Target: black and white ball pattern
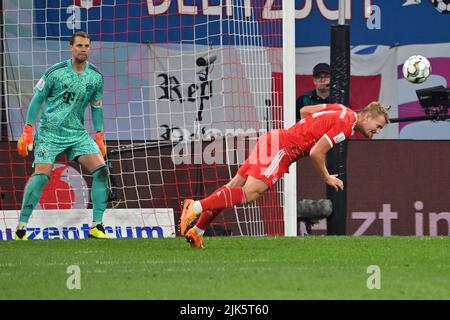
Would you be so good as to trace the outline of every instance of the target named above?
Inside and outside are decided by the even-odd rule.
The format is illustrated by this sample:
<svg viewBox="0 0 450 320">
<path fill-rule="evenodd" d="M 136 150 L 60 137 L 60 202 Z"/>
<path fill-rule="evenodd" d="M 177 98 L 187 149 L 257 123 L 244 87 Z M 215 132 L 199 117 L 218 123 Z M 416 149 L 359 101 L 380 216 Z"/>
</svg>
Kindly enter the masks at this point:
<svg viewBox="0 0 450 320">
<path fill-rule="evenodd" d="M 432 3 L 436 9 L 438 11 L 443 14 L 449 14 L 450 12 L 450 0 L 431 0 L 432 2 Z"/>
<path fill-rule="evenodd" d="M 430 75 L 432 71 L 430 62 L 424 57 L 420 55 L 415 55 L 410 57 L 404 62 L 402 70 L 405 79 L 412 83 L 421 83 L 425 81 Z"/>
</svg>

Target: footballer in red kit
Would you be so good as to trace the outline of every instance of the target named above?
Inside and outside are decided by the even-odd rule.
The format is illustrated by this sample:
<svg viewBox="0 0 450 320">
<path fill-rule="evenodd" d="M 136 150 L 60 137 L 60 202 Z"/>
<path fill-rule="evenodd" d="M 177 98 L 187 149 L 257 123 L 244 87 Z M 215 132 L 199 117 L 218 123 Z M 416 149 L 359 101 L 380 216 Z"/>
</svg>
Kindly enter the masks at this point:
<svg viewBox="0 0 450 320">
<path fill-rule="evenodd" d="M 274 185 L 285 173 L 289 172 L 289 166 L 294 162 L 305 156 L 308 156 L 311 149 L 321 137 L 325 137 L 331 148 L 336 144 L 342 142 L 352 134 L 356 123 L 357 117 L 356 113 L 352 110 L 340 104 L 322 104 L 314 107 L 319 111 L 309 115 L 288 129 L 280 129 L 269 132 L 260 137 L 257 144 L 247 159 L 238 171 L 239 175 L 246 178 L 250 175 L 263 181 L 270 187 Z"/>
<path fill-rule="evenodd" d="M 244 163 L 230 182 L 218 189 L 209 196 L 200 200 L 184 199 L 180 224 L 180 233 L 185 236 L 192 248 L 203 248 L 203 234 L 207 226 L 223 209 L 246 203 L 251 203 L 260 197 L 286 173 L 292 163 L 303 157 L 309 157 L 316 171 L 326 184 L 332 187 L 337 191 L 344 189 L 344 184 L 337 174 L 329 173 L 326 164 L 326 154 L 334 145 L 343 141 L 351 136 L 354 131 L 362 133 L 366 138 L 371 138 L 376 134 L 389 122 L 388 109 L 381 102 L 375 101 L 370 103 L 361 111 L 357 113 L 341 104 L 326 104 L 306 106 L 300 109 L 301 120 L 290 128 L 270 131 L 259 138 L 257 143 Z"/>
</svg>

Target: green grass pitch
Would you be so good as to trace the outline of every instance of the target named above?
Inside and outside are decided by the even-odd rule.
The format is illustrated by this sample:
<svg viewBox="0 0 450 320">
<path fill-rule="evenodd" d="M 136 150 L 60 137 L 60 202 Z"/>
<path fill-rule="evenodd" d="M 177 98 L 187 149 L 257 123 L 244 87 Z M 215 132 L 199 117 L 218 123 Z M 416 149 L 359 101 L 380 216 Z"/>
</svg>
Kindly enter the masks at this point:
<svg viewBox="0 0 450 320">
<path fill-rule="evenodd" d="M 273 300 L 322 299 L 450 299 L 450 237 L 356 237 L 312 236 L 308 237 L 209 237 L 204 239 L 206 250 L 191 250 L 182 237 L 164 239 L 68 240 L 0 241 L 0 299 L 148 299 L 189 300 L 268 299 Z M 379 266 L 380 288 L 368 289 L 375 275 L 368 266 Z M 80 289 L 67 287 L 75 284 L 73 269 L 69 266 L 79 267 L 79 278 Z"/>
</svg>

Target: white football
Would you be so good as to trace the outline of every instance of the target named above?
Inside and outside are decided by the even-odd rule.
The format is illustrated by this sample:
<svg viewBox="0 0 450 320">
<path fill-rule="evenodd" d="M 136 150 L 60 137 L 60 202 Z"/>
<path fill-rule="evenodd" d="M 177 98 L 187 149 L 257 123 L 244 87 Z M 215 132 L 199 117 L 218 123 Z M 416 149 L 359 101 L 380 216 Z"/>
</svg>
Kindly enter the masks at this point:
<svg viewBox="0 0 450 320">
<path fill-rule="evenodd" d="M 432 3 L 436 9 L 438 11 L 443 14 L 449 14 L 450 12 L 450 0 L 431 0 Z"/>
<path fill-rule="evenodd" d="M 420 55 L 413 55 L 406 60 L 403 65 L 403 75 L 405 79 L 412 83 L 421 83 L 425 81 L 430 75 L 432 71 L 431 65 L 429 61 L 424 57 Z"/>
</svg>

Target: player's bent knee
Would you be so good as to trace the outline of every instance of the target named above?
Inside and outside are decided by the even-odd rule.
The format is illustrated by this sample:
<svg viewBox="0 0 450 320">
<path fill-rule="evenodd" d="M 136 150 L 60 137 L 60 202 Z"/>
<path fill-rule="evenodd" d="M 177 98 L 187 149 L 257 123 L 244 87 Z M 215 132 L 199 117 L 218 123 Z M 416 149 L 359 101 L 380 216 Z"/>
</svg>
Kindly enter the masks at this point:
<svg viewBox="0 0 450 320">
<path fill-rule="evenodd" d="M 107 167 L 106 165 L 102 165 L 93 170 L 92 175 L 93 179 L 95 179 L 101 181 L 107 181 L 108 179 L 109 172 Z"/>
<path fill-rule="evenodd" d="M 43 189 L 50 179 L 50 176 L 44 173 L 37 172 L 39 173 L 34 173 L 32 178 L 34 183 L 39 187 Z"/>
<path fill-rule="evenodd" d="M 249 191 L 244 189 L 244 191 L 246 198 L 246 203 L 251 203 L 257 200 L 262 194 L 256 191 Z"/>
</svg>

